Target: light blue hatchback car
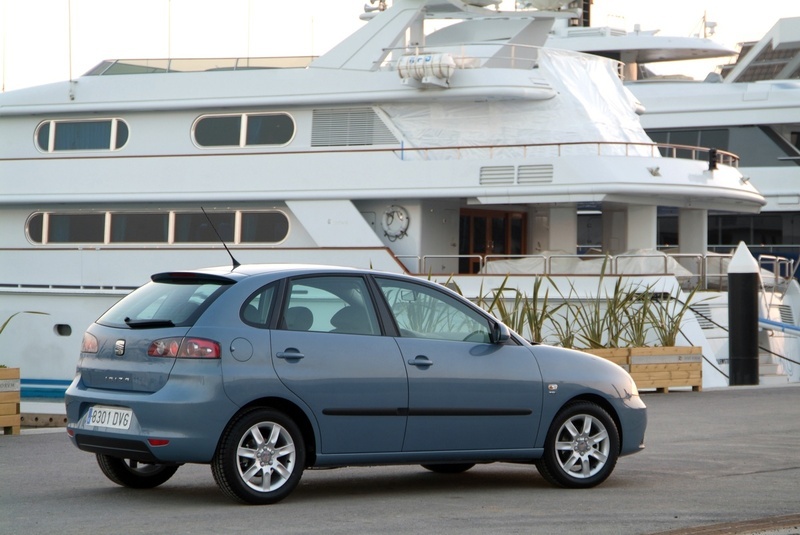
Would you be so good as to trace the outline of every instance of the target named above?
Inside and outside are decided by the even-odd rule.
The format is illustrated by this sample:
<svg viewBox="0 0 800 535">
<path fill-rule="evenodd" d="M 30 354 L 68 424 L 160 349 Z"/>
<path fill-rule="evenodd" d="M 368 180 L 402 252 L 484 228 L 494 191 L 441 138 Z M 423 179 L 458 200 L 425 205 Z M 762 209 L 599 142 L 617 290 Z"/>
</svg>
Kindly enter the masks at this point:
<svg viewBox="0 0 800 535">
<path fill-rule="evenodd" d="M 166 482 L 183 463 L 209 463 L 218 486 L 228 495 L 245 503 L 266 504 L 283 500 L 296 486 L 305 468 L 417 463 L 436 473 L 459 473 L 479 463 L 502 461 L 534 464 L 546 480 L 563 487 L 583 488 L 598 485 L 611 474 L 619 457 L 643 449 L 647 411 L 630 376 L 619 366 L 581 352 L 530 344 L 480 308 L 440 285 L 407 276 L 355 269 L 294 265 L 255 265 L 158 274 L 105 313 L 85 332 L 77 375 L 67 392 L 68 435 L 78 448 L 95 454 L 102 472 L 113 482 L 133 488 L 151 488 Z"/>
</svg>

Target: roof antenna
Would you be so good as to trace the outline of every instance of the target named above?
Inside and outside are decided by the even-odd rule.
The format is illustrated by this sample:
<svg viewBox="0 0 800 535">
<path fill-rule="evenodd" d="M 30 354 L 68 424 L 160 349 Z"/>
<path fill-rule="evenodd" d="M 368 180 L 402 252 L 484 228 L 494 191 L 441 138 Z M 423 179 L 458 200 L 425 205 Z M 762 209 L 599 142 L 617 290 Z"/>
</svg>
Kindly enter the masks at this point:
<svg viewBox="0 0 800 535">
<path fill-rule="evenodd" d="M 216 228 L 208 214 L 207 214 L 205 210 L 201 205 L 201 209 L 207 220 L 230 257 L 232 261 L 234 271 L 237 268 L 241 265 L 234 257 Z"/>
</svg>

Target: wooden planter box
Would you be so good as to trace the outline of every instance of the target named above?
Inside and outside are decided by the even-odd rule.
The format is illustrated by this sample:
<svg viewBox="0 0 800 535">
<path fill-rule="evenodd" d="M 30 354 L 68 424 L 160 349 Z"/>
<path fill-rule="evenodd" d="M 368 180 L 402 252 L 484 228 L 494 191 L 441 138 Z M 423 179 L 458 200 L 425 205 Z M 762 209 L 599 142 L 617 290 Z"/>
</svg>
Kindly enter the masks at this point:
<svg viewBox="0 0 800 535">
<path fill-rule="evenodd" d="M 5 434 L 20 434 L 20 372 L 19 368 L 0 368 L 0 428 L 2 428 Z"/>
<path fill-rule="evenodd" d="M 702 391 L 702 347 L 687 346 L 685 347 L 644 347 L 584 350 L 584 351 L 607 359 L 621 366 L 629 372 L 639 389 L 654 389 L 659 392 L 668 392 L 670 387 L 691 387 L 693 391 Z"/>
</svg>

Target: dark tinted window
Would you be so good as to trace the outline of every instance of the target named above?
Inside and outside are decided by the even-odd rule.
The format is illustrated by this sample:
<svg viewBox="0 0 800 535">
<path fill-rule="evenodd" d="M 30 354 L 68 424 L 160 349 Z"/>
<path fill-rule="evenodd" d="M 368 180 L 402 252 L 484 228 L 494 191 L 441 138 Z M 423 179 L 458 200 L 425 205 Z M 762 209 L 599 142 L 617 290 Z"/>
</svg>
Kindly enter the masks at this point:
<svg viewBox="0 0 800 535">
<path fill-rule="evenodd" d="M 235 116 L 204 117 L 196 122 L 194 134 L 196 143 L 203 147 L 240 146 L 241 122 L 241 116 Z"/>
<path fill-rule="evenodd" d="M 50 122 L 48 121 L 40 126 L 37 133 L 37 144 L 40 150 L 47 152 L 49 149 L 49 144 Z"/>
<path fill-rule="evenodd" d="M 101 120 L 79 121 L 48 121 L 41 124 L 36 134 L 36 141 L 39 149 L 46 152 L 63 151 L 96 150 L 106 150 L 119 149 L 128 141 L 129 131 L 127 124 L 123 121 L 118 119 L 103 119 Z M 53 139 L 50 139 L 51 129 L 55 129 Z M 114 139 L 112 139 L 115 129 L 116 133 Z"/>
<path fill-rule="evenodd" d="M 136 242 L 145 243 L 163 243 L 167 242 L 168 232 L 168 214 L 112 214 L 111 225 L 111 242 L 124 243 Z"/>
<path fill-rule="evenodd" d="M 27 226 L 27 232 L 29 239 L 35 243 L 42 243 L 43 237 L 43 222 L 44 214 L 38 213 L 31 216 L 28 221 Z"/>
<path fill-rule="evenodd" d="M 118 149 L 122 147 L 126 144 L 128 139 L 129 133 L 128 127 L 126 123 L 122 121 L 117 121 L 117 133 L 115 147 Z"/>
<path fill-rule="evenodd" d="M 282 241 L 287 237 L 289 228 L 289 222 L 285 215 L 279 212 L 244 212 L 242 215 L 242 221 L 241 242 L 274 243 L 278 243 Z"/>
<path fill-rule="evenodd" d="M 83 122 L 59 122 L 55 123 L 56 129 L 54 151 L 82 150 L 107 150 L 110 148 L 111 128 L 111 121 L 85 121 Z"/>
<path fill-rule="evenodd" d="M 104 234 L 105 214 L 49 214 L 48 237 L 47 241 L 50 243 L 103 243 L 104 239 Z"/>
<path fill-rule="evenodd" d="M 247 115 L 247 132 L 246 145 L 283 145 L 289 143 L 294 135 L 294 123 L 290 116 L 283 114 L 275 114 L 271 115 Z"/>
<path fill-rule="evenodd" d="M 219 242 L 220 238 L 227 243 L 232 243 L 234 239 L 235 213 L 221 213 L 209 212 L 207 217 L 202 213 L 175 213 L 175 231 L 174 242 L 179 243 Z M 220 236 L 215 233 L 215 228 Z"/>
</svg>

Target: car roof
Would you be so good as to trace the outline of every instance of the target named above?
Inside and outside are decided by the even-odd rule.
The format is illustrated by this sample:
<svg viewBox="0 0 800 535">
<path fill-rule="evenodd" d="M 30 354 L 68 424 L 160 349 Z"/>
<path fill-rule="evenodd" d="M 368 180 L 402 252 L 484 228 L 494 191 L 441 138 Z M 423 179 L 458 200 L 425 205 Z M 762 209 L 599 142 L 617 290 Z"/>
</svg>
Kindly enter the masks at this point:
<svg viewBox="0 0 800 535">
<path fill-rule="evenodd" d="M 278 276 L 288 276 L 321 273 L 362 273 L 383 274 L 382 272 L 339 266 L 308 264 L 244 264 L 234 267 L 230 265 L 210 267 L 193 270 L 177 270 L 173 272 L 162 273 L 152 276 L 172 276 L 182 274 L 192 274 L 211 275 L 237 281 L 253 276 L 272 274 Z M 398 275 L 387 273 L 387 275 Z"/>
</svg>

